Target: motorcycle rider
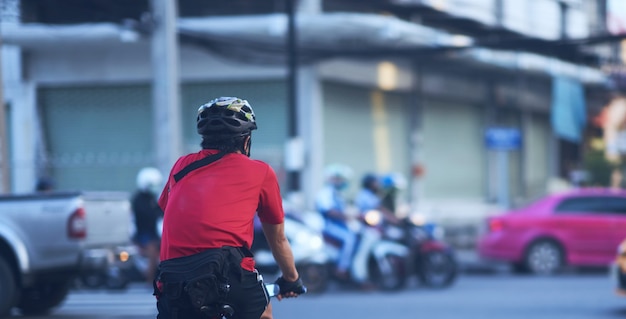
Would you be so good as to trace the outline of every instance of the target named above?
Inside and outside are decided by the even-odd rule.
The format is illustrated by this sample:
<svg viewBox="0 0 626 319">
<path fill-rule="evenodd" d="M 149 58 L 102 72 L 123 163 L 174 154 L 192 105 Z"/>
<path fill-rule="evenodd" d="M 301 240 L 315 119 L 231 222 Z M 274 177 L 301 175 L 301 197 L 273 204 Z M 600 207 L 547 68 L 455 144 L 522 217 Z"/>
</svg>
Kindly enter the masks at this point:
<svg viewBox="0 0 626 319">
<path fill-rule="evenodd" d="M 163 212 L 157 202 L 157 196 L 162 184 L 162 175 L 159 170 L 153 167 L 145 167 L 140 170 L 137 175 L 136 180 L 137 189 L 131 199 L 131 209 L 133 213 L 135 230 L 132 240 L 139 247 L 141 255 L 148 259 L 148 266 L 144 275 L 149 284 L 152 284 L 159 260 L 160 235 L 157 230 L 158 220 L 163 217 Z"/>
<path fill-rule="evenodd" d="M 403 175 L 399 173 L 389 173 L 382 176 L 380 184 L 381 184 L 382 193 L 381 200 L 381 205 L 391 212 L 398 217 L 399 213 L 397 207 L 397 198 L 399 193 L 406 188 L 407 182 Z"/>
<path fill-rule="evenodd" d="M 340 256 L 337 261 L 336 268 L 336 275 L 341 278 L 346 279 L 349 277 L 349 268 L 351 264 L 354 251 L 357 241 L 357 235 L 349 229 L 347 223 L 348 217 L 346 214 L 346 202 L 343 196 L 343 192 L 348 186 L 352 172 L 350 168 L 341 164 L 331 164 L 326 169 L 326 182 L 324 186 L 317 195 L 315 204 L 317 211 L 321 213 L 325 221 L 324 230 L 324 234 L 340 242 L 341 246 Z"/>
<path fill-rule="evenodd" d="M 199 107 L 197 118 L 197 132 L 202 136 L 201 151 L 183 156 L 175 163 L 158 203 L 165 210 L 161 250 L 161 261 L 155 287 L 159 319 L 172 318 L 192 319 L 220 315 L 216 311 L 234 309 L 233 319 L 271 318 L 271 309 L 265 288 L 255 267 L 253 257 L 249 250 L 253 240 L 253 220 L 256 212 L 260 220 L 269 245 L 283 275 L 277 281 L 280 287 L 280 293 L 276 299 L 295 297 L 306 291 L 295 267 L 292 251 L 284 233 L 284 214 L 278 182 L 274 170 L 264 162 L 250 159 L 251 131 L 257 129 L 255 114 L 247 101 L 234 97 L 221 97 Z"/>
<path fill-rule="evenodd" d="M 361 181 L 361 188 L 355 198 L 355 204 L 359 211 L 360 217 L 364 218 L 369 211 L 375 210 L 381 213 L 385 221 L 395 223 L 398 221 L 393 214 L 386 208 L 382 204 L 380 196 L 381 189 L 378 175 L 371 173 L 366 173 Z M 373 289 L 373 284 L 368 280 L 367 267 L 368 258 L 372 244 L 380 239 L 378 235 L 372 236 L 371 233 L 366 234 L 361 228 L 360 239 L 357 250 L 353 257 L 353 263 L 352 270 L 354 279 L 361 285 L 361 289 L 366 290 Z"/>
<path fill-rule="evenodd" d="M 382 213 L 386 221 L 394 223 L 397 222 L 397 219 L 391 210 L 384 206 L 381 197 L 382 190 L 379 177 L 375 174 L 371 173 L 367 173 L 362 179 L 361 188 L 355 199 L 355 204 L 359 210 L 360 214 L 364 214 L 371 210 L 377 210 Z"/>
</svg>

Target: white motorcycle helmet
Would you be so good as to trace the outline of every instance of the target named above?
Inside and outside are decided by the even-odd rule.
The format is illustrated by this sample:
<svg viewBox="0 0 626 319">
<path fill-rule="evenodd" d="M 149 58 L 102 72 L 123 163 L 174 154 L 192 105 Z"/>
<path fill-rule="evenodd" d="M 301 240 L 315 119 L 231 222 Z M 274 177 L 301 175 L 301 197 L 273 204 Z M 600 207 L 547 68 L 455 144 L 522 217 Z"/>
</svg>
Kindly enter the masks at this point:
<svg viewBox="0 0 626 319">
<path fill-rule="evenodd" d="M 137 188 L 142 191 L 148 191 L 157 194 L 159 193 L 163 179 L 163 177 L 159 170 L 153 167 L 146 167 L 141 169 L 137 175 L 136 184 L 137 182 Z"/>
<path fill-rule="evenodd" d="M 343 164 L 334 163 L 329 165 L 325 169 L 325 174 L 326 182 L 331 185 L 339 189 L 345 188 L 348 184 L 351 177 L 352 177 L 353 173 L 351 168 Z"/>
</svg>

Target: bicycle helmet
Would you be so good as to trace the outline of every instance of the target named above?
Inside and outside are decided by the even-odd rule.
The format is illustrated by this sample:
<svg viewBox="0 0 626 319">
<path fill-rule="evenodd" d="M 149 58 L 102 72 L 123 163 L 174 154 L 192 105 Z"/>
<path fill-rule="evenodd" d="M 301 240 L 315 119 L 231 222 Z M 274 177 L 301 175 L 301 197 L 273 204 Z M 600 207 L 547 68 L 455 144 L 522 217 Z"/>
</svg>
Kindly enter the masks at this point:
<svg viewBox="0 0 626 319">
<path fill-rule="evenodd" d="M 219 97 L 199 107 L 197 117 L 197 132 L 203 136 L 216 134 L 237 135 L 243 136 L 249 135 L 251 131 L 257 129 L 256 121 L 254 112 L 248 101 L 235 97 Z"/>
</svg>

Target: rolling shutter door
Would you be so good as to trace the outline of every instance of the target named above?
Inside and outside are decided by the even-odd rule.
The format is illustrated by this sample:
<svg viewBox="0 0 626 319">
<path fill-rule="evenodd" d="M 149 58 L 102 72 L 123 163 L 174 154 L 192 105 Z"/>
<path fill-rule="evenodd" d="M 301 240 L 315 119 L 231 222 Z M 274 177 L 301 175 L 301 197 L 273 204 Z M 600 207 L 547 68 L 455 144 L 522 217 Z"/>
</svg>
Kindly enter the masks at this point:
<svg viewBox="0 0 626 319">
<path fill-rule="evenodd" d="M 325 164 L 336 163 L 342 163 L 350 166 L 355 172 L 351 189 L 354 193 L 360 186 L 360 180 L 363 174 L 371 172 L 378 173 L 386 173 L 391 171 L 403 173 L 408 179 L 409 165 L 409 126 L 407 104 L 407 96 L 403 94 L 378 91 L 367 88 L 331 82 L 327 82 L 323 84 L 324 100 L 324 108 L 323 112 L 324 130 Z"/>
<path fill-rule="evenodd" d="M 545 193 L 547 183 L 549 176 L 549 145 L 551 137 L 550 123 L 547 115 L 537 114 L 533 114 L 525 131 L 525 144 L 527 155 L 527 163 L 526 174 L 528 197 L 532 198 Z"/>
<path fill-rule="evenodd" d="M 135 188 L 135 175 L 141 167 L 152 164 L 152 118 L 150 110 L 150 89 L 146 84 L 135 86 L 63 88 L 41 88 L 38 93 L 48 165 L 59 189 L 68 190 L 131 190 Z"/>
<path fill-rule="evenodd" d="M 471 106 L 437 101 L 427 100 L 424 105 L 423 118 L 423 146 L 420 152 L 425 168 L 426 173 L 423 178 L 423 197 L 430 199 L 446 198 L 467 199 L 483 199 L 485 191 L 485 180 L 483 130 L 481 114 L 478 108 Z"/>
</svg>

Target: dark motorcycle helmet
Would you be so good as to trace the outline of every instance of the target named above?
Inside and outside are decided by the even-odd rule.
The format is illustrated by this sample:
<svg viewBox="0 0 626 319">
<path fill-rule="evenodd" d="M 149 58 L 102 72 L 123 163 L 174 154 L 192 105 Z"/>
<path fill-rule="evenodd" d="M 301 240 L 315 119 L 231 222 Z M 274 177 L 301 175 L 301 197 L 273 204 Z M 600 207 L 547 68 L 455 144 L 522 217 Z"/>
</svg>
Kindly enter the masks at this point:
<svg viewBox="0 0 626 319">
<path fill-rule="evenodd" d="M 199 107 L 197 117 L 197 133 L 203 136 L 220 135 L 244 136 L 249 135 L 251 131 L 257 129 L 256 118 L 253 110 L 248 101 L 235 97 L 219 97 Z"/>
<path fill-rule="evenodd" d="M 361 186 L 366 189 L 372 189 L 372 190 L 377 188 L 379 183 L 378 176 L 372 173 L 365 174 L 361 181 Z"/>
</svg>

